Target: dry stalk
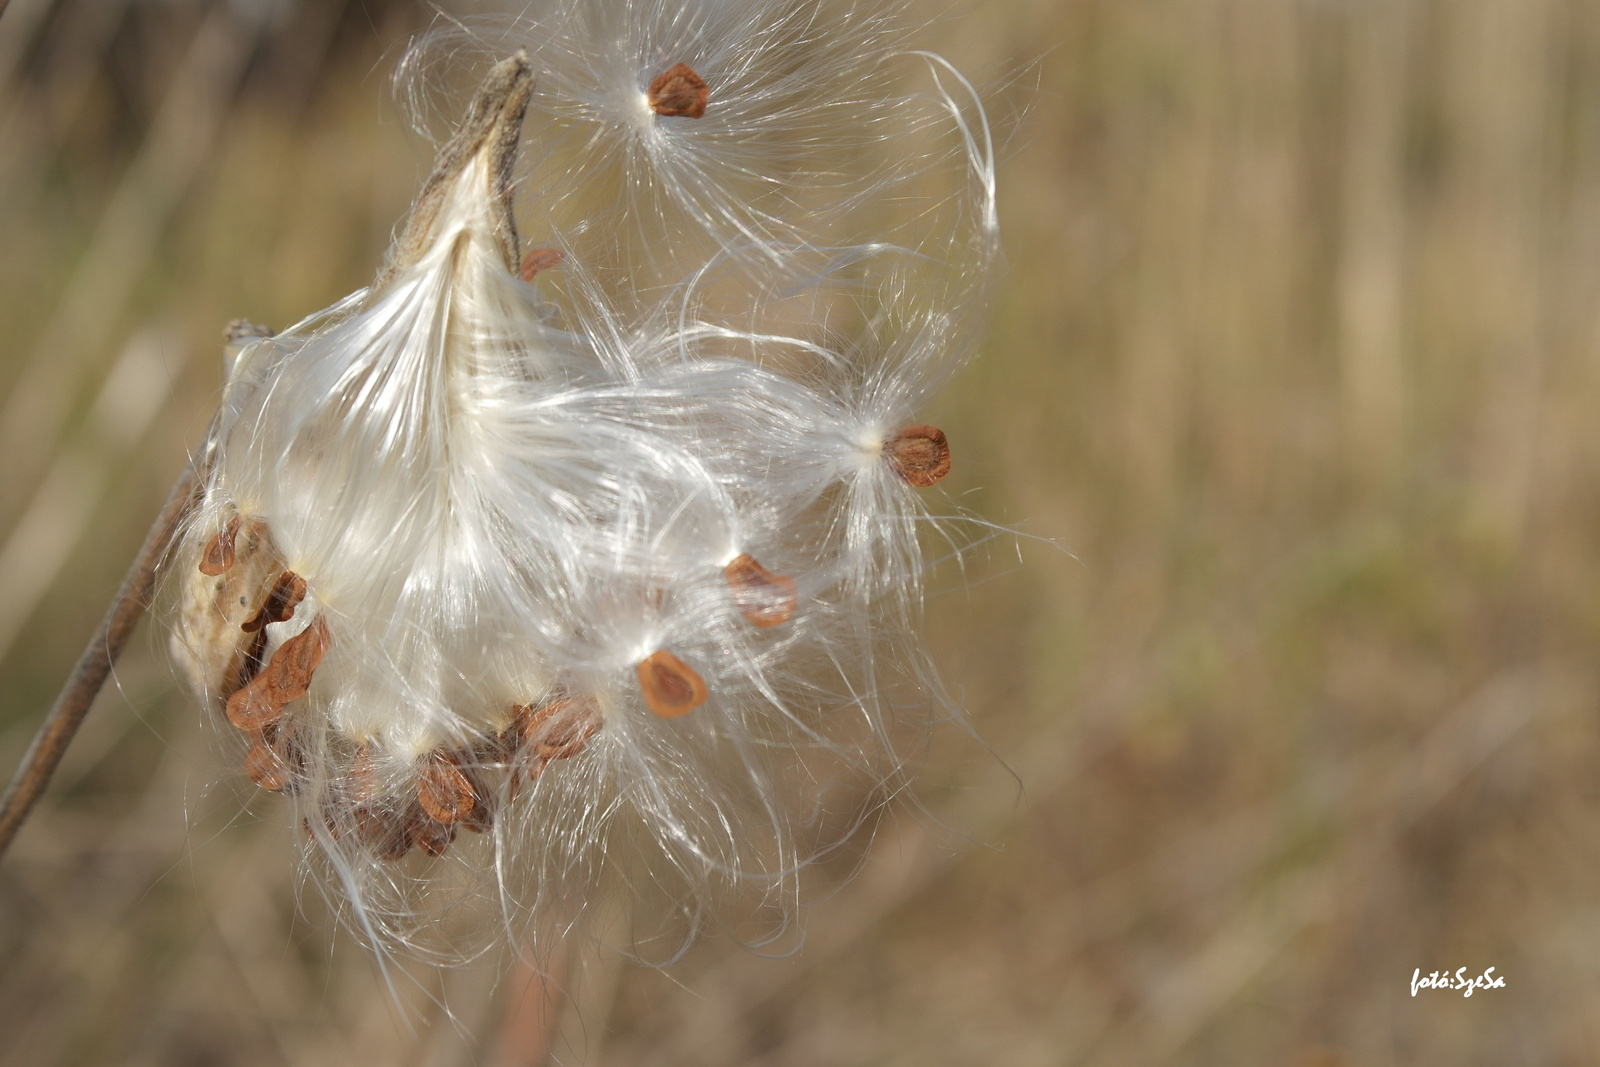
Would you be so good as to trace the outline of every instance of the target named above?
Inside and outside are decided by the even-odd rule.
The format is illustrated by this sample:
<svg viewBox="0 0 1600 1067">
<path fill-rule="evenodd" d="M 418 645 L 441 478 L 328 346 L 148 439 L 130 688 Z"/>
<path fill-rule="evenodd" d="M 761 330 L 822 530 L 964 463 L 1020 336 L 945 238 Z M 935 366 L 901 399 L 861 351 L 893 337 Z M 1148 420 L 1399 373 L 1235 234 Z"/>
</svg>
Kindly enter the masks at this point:
<svg viewBox="0 0 1600 1067">
<path fill-rule="evenodd" d="M 101 623 L 87 645 L 0 800 L 0 857 L 4 852 L 48 784 L 61 759 L 105 682 L 114 664 L 153 597 L 158 567 L 197 496 L 198 483 L 193 467 L 186 467 L 152 527 Z M 7 0 L 0 0 L 1 14 Z"/>
</svg>

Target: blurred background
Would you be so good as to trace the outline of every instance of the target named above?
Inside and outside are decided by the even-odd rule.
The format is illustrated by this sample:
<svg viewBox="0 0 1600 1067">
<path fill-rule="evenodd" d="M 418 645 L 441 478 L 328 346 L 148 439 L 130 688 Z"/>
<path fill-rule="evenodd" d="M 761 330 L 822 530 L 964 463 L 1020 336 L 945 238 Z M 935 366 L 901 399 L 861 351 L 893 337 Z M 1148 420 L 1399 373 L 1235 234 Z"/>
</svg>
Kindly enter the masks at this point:
<svg viewBox="0 0 1600 1067">
<path fill-rule="evenodd" d="M 937 14 L 925 40 L 986 81 L 1006 131 L 1000 203 L 1012 268 L 985 351 L 928 419 L 946 428 L 958 460 L 946 487 L 965 508 L 1059 544 L 1008 541 L 942 576 L 927 621 L 935 656 L 992 753 L 952 728 L 936 744 L 922 801 L 883 820 L 857 877 L 817 870 L 803 951 L 774 961 L 712 937 L 664 973 L 575 950 L 552 994 L 490 966 L 400 982 L 405 1022 L 375 970 L 296 873 L 280 804 L 255 796 L 172 678 L 155 631 L 139 638 L 0 871 L 0 1063 L 161 1065 L 468 1064 L 558 1063 L 735 1065 L 1576 1064 L 1600 1061 L 1600 158 L 1600 6 L 1586 0 L 993 0 Z M 432 155 L 392 105 L 386 80 L 407 39 L 437 14 L 419 0 L 11 0 L 0 21 L 0 749 L 9 775 L 215 405 L 221 327 L 236 316 L 281 327 L 368 282 Z M 1474 993 L 1410 988 L 1413 971 L 1494 969 L 1507 987 Z"/>
</svg>

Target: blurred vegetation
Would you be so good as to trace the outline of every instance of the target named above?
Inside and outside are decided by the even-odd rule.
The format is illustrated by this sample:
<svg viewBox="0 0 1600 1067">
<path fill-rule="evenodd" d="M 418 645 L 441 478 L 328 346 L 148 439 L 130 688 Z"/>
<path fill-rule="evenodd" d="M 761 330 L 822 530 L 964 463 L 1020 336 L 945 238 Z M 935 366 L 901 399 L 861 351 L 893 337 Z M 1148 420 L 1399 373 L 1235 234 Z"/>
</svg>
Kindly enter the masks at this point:
<svg viewBox="0 0 1600 1067">
<path fill-rule="evenodd" d="M 924 816 L 906 809 L 884 821 L 860 874 L 811 911 L 804 951 L 772 961 L 713 938 L 665 974 L 592 957 L 569 967 L 555 1050 L 561 1062 L 624 1064 L 1577 1064 L 1600 1060 L 1600 669 L 1600 6 L 1575 0 L 1011 0 L 951 16 L 929 32 L 964 68 L 995 73 L 997 112 L 1021 114 L 1000 179 L 1013 270 L 985 353 L 934 413 L 958 452 L 949 490 L 964 507 L 1038 537 L 947 574 L 928 620 L 937 657 L 995 758 L 951 729 L 934 754 Z M 429 159 L 387 97 L 388 69 L 434 8 L 406 0 L 12 0 L 0 21 L 0 749 L 9 770 L 88 634 L 216 399 L 219 328 L 237 316 L 281 326 L 367 282 Z M 420 1022 L 408 1031 L 362 951 L 336 935 L 313 889 L 297 884 L 280 807 L 256 800 L 174 684 L 154 631 L 120 669 L 45 802 L 0 868 L 0 1062 L 22 1064 L 448 1064 L 525 1062 L 521 984 L 482 968 L 400 986 Z M 1493 968 L 1506 989 L 1409 994 L 1412 971 Z"/>
</svg>

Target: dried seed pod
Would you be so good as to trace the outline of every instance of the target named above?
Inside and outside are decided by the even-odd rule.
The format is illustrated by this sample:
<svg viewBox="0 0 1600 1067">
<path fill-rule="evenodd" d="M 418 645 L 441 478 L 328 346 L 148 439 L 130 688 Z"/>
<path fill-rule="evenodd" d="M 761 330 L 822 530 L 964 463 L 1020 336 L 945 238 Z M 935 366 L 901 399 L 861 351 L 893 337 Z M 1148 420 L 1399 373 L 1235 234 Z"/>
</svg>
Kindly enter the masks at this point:
<svg viewBox="0 0 1600 1067">
<path fill-rule="evenodd" d="M 541 248 L 528 251 L 522 258 L 518 276 L 524 281 L 531 282 L 538 273 L 558 267 L 565 260 L 565 253 L 556 249 Z"/>
<path fill-rule="evenodd" d="M 746 620 L 759 627 L 767 628 L 783 624 L 791 618 L 797 606 L 797 585 L 794 579 L 770 572 L 748 554 L 741 554 L 727 565 L 724 572 L 736 605 Z"/>
<path fill-rule="evenodd" d="M 884 443 L 884 451 L 898 476 L 908 484 L 918 488 L 931 486 L 939 482 L 948 474 L 951 463 L 950 451 L 944 433 L 936 427 L 925 425 L 912 425 L 901 430 Z"/>
<path fill-rule="evenodd" d="M 242 516 L 236 515 L 207 543 L 198 566 L 199 573 L 209 577 L 218 577 L 231 568 L 235 560 L 235 543 L 242 521 Z"/>
<path fill-rule="evenodd" d="M 463 174 L 476 162 L 484 163 L 489 180 L 486 192 L 498 249 L 507 270 L 515 273 L 519 269 L 518 240 L 512 205 L 515 163 L 524 117 L 533 85 L 533 75 L 526 51 L 520 51 L 491 68 L 455 134 L 439 149 L 433 168 L 416 201 L 404 228 L 389 250 L 388 261 L 376 280 L 375 289 L 384 287 L 402 271 L 418 262 L 439 237 L 437 229 Z"/>
<path fill-rule="evenodd" d="M 686 714 L 703 704 L 708 696 L 707 687 L 699 674 L 667 650 L 659 650 L 638 664 L 636 673 L 648 707 L 656 715 L 663 718 L 676 718 Z"/>
<path fill-rule="evenodd" d="M 441 753 L 436 753 L 426 759 L 418 774 L 417 797 L 424 812 L 435 821 L 442 823 L 455 823 L 468 817 L 478 804 L 472 784 L 451 756 Z"/>
<path fill-rule="evenodd" d="M 283 561 L 270 537 L 266 524 L 256 516 L 243 516 L 234 537 L 234 561 L 220 576 L 203 574 L 197 564 L 179 569 L 182 583 L 177 624 L 171 642 L 172 656 L 195 690 L 220 703 L 253 678 L 259 667 L 258 634 L 245 633 L 241 626 L 259 613 L 283 569 Z M 194 548 L 196 564 L 207 547 Z"/>
<path fill-rule="evenodd" d="M 709 86 L 688 64 L 680 62 L 653 79 L 648 88 L 647 96 L 650 109 L 660 116 L 699 118 L 704 116 L 709 98 Z"/>
</svg>

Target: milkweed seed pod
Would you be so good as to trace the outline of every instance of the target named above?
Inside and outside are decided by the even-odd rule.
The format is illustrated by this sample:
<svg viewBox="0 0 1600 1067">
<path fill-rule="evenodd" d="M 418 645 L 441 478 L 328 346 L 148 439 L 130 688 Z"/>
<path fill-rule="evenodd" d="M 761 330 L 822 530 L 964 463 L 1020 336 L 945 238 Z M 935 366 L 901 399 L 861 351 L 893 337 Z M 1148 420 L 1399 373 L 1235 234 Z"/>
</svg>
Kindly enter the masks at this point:
<svg viewBox="0 0 1600 1067">
<path fill-rule="evenodd" d="M 884 98 L 946 123 L 898 173 L 869 159 L 858 182 L 823 147 L 830 134 L 859 150 L 862 108 L 885 135 L 889 112 L 876 96 L 837 118 L 801 90 L 893 62 L 891 19 L 848 8 L 836 42 L 816 4 L 615 5 L 630 33 L 598 51 L 592 35 L 614 31 L 610 4 L 553 7 L 538 19 L 478 28 L 480 48 L 501 50 L 438 159 L 373 285 L 279 333 L 231 326 L 227 383 L 204 456 L 204 492 L 176 554 L 174 657 L 196 692 L 241 738 L 244 774 L 263 789 L 284 795 L 351 927 L 378 947 L 447 955 L 469 950 L 436 920 L 482 907 L 519 945 L 573 916 L 608 885 L 660 903 L 661 926 L 635 935 L 668 955 L 701 925 L 744 906 L 767 938 L 792 919 L 800 868 L 856 826 L 851 813 L 902 788 L 921 727 L 950 713 L 912 635 L 924 562 L 916 539 L 927 492 L 951 467 L 946 437 L 914 416 L 973 343 L 974 308 L 996 266 L 992 173 L 981 107 L 949 67 L 917 54 L 927 91 Z M 825 244 L 798 198 L 746 198 L 744 189 L 769 155 L 799 174 L 810 149 L 826 160 L 819 219 L 830 228 L 864 192 L 915 173 L 955 178 L 936 198 L 950 232 L 915 246 Z M 627 194 L 603 223 L 706 252 L 661 289 L 609 283 L 551 220 L 589 171 L 609 170 L 676 209 L 644 211 Z M 512 207 L 524 137 L 543 168 L 543 144 L 580 119 L 601 125 L 562 181 L 521 183 L 546 247 L 523 249 Z M 737 262 L 749 306 L 733 309 L 696 297 L 697 278 L 715 261 Z M 417 47 L 404 76 L 468 55 L 455 32 Z M 796 317 L 793 307 L 832 308 L 843 290 L 871 309 L 846 326 Z M 691 150 L 659 147 L 694 121 L 714 131 Z M 856 801 L 835 800 L 833 783 L 848 783 Z M 780 247 L 805 269 L 772 264 Z"/>
</svg>

